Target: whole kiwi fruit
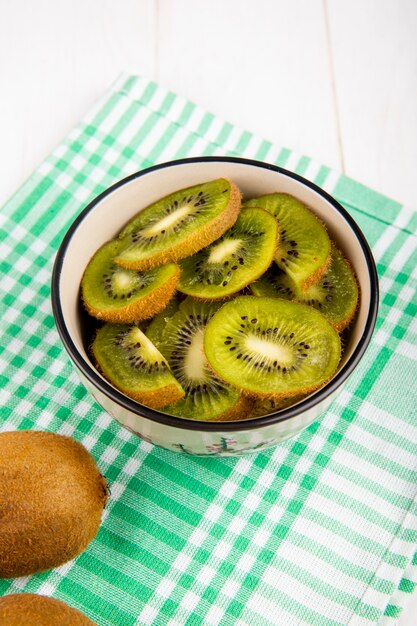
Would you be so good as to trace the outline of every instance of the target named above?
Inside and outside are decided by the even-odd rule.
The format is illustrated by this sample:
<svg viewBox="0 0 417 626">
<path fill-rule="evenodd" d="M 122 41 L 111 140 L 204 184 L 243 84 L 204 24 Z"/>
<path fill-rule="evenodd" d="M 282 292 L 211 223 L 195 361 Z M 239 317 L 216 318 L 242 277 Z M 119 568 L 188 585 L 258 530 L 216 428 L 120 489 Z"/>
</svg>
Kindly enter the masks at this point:
<svg viewBox="0 0 417 626">
<path fill-rule="evenodd" d="M 38 431 L 0 432 L 0 578 L 9 578 L 29 575 L 56 567 L 74 558 L 83 551 L 96 534 L 100 525 L 102 512 L 108 497 L 107 481 L 100 473 L 93 458 L 85 448 L 71 437 Z"/>
<path fill-rule="evenodd" d="M 93 626 L 96 624 L 78 610 L 70 607 L 65 603 L 59 600 L 40 595 L 25 593 L 13 594 L 0 598 L 0 625 L 5 626 Z"/>
</svg>

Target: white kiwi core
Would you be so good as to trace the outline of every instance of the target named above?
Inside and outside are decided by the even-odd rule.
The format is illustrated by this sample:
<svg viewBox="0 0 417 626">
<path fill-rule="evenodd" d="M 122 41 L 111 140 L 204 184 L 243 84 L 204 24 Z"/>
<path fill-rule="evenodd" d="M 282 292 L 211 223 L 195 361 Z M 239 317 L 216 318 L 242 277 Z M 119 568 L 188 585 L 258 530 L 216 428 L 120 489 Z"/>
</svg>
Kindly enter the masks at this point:
<svg viewBox="0 0 417 626">
<path fill-rule="evenodd" d="M 246 338 L 245 341 L 247 352 L 256 357 L 261 357 L 270 359 L 272 361 L 278 361 L 280 364 L 285 366 L 293 364 L 294 360 L 294 351 L 288 346 L 280 343 L 276 343 L 265 339 L 262 339 L 250 333 Z"/>
<path fill-rule="evenodd" d="M 207 378 L 205 371 L 206 359 L 204 355 L 203 344 L 204 335 L 202 329 L 200 328 L 191 339 L 191 345 L 188 347 L 184 362 L 184 371 L 186 376 L 192 381 L 201 381 Z"/>
<path fill-rule="evenodd" d="M 166 230 L 174 226 L 182 220 L 186 216 L 190 214 L 193 209 L 193 205 L 186 205 L 179 208 L 172 212 L 168 215 L 159 220 L 155 223 L 147 228 L 142 230 L 141 234 L 146 237 L 147 236 L 151 237 L 161 233 L 162 230 Z"/>
<path fill-rule="evenodd" d="M 241 240 L 237 239 L 226 239 L 212 248 L 208 258 L 208 263 L 220 263 L 227 259 L 238 250 L 241 245 Z"/>
</svg>

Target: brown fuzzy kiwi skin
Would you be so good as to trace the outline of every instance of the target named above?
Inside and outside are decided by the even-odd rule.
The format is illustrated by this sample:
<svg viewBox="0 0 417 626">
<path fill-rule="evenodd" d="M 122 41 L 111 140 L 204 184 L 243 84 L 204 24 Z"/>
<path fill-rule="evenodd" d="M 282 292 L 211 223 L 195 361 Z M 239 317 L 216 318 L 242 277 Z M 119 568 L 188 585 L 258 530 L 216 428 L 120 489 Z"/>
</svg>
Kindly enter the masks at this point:
<svg viewBox="0 0 417 626">
<path fill-rule="evenodd" d="M 100 525 L 102 512 L 108 498 L 108 488 L 106 480 L 100 473 L 92 456 L 83 446 L 71 437 L 39 431 L 0 432 L 0 578 L 10 578 L 29 575 L 56 567 L 78 556 L 96 535 Z"/>
<path fill-rule="evenodd" d="M 97 319 L 113 323 L 130 323 L 150 319 L 156 315 L 165 308 L 174 295 L 176 290 L 180 275 L 180 270 L 178 266 L 175 274 L 167 281 L 155 289 L 142 299 L 129 304 L 116 310 L 103 310 L 94 308 L 83 299 L 83 303 L 88 313 Z"/>
<path fill-rule="evenodd" d="M 181 392 L 176 385 L 170 384 L 164 387 L 150 391 L 141 391 L 133 392 L 124 388 L 108 378 L 96 360 L 95 366 L 101 375 L 112 385 L 128 397 L 149 408 L 156 409 L 161 408 L 184 398 L 185 392 Z M 91 345 L 91 350 L 93 353 L 93 349 Z"/>
<path fill-rule="evenodd" d="M 144 270 L 172 261 L 175 262 L 192 255 L 210 244 L 217 239 L 236 222 L 241 207 L 242 195 L 239 189 L 232 181 L 225 179 L 230 184 L 231 188 L 229 203 L 222 213 L 207 224 L 202 227 L 196 232 L 192 233 L 186 241 L 181 241 L 167 249 L 161 251 L 151 258 L 134 261 L 128 261 L 117 257 L 113 260 L 120 265 L 129 269 Z"/>
<path fill-rule="evenodd" d="M 95 626 L 97 625 L 78 610 L 71 607 L 59 600 L 40 595 L 25 593 L 8 595 L 0 598 L 0 625 L 5 626 Z"/>
</svg>

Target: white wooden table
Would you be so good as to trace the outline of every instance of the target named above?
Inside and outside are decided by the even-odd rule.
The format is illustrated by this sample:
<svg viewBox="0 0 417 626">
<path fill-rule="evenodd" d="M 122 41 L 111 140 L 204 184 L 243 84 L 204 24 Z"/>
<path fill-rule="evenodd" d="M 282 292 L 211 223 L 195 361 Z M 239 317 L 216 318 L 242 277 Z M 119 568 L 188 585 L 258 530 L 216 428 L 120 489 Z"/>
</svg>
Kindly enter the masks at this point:
<svg viewBox="0 0 417 626">
<path fill-rule="evenodd" d="M 119 74 L 122 70 L 148 76 L 238 125 L 338 169 L 402 203 L 417 207 L 417 47 L 416 42 L 417 0 L 156 0 L 0 0 L 0 205 L 4 202 L 37 166 Z M 399 622 L 401 626 L 417 625 L 417 593 Z"/>
</svg>

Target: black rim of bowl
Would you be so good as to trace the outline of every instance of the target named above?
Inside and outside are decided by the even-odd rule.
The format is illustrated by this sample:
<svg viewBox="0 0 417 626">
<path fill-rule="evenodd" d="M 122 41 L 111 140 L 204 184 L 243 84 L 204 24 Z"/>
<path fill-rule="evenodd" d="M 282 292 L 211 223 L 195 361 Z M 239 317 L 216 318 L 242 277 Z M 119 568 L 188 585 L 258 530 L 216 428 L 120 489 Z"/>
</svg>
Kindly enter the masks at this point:
<svg viewBox="0 0 417 626">
<path fill-rule="evenodd" d="M 377 319 L 379 290 L 376 266 L 369 246 L 361 230 L 346 210 L 329 194 L 313 183 L 299 175 L 283 168 L 270 164 L 254 160 L 235 157 L 196 157 L 170 161 L 147 168 L 122 179 L 107 189 L 90 202 L 74 221 L 64 237 L 57 253 L 52 275 L 51 292 L 52 307 L 56 325 L 61 339 L 73 362 L 86 378 L 103 393 L 117 404 L 138 415 L 168 426 L 189 430 L 212 432 L 225 432 L 256 429 L 288 420 L 310 409 L 330 396 L 352 373 L 360 361 L 370 341 Z M 253 166 L 274 171 L 298 181 L 310 188 L 327 200 L 343 217 L 355 233 L 364 254 L 369 272 L 370 284 L 370 307 L 363 333 L 351 357 L 330 382 L 317 392 L 292 407 L 260 417 L 240 421 L 218 422 L 209 422 L 198 420 L 188 420 L 184 418 L 168 415 L 140 404 L 126 396 L 113 387 L 99 375 L 92 364 L 87 363 L 74 344 L 66 326 L 59 296 L 60 290 L 59 285 L 62 268 L 68 246 L 78 227 L 84 219 L 102 199 L 127 183 L 157 170 L 175 166 L 202 162 L 215 162 L 234 163 Z"/>
</svg>

